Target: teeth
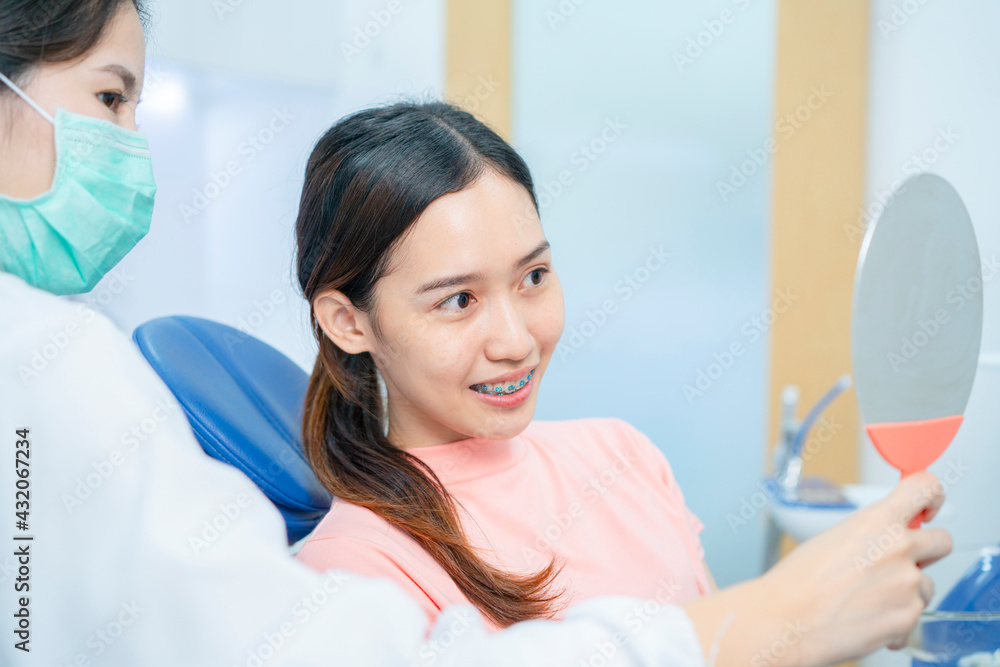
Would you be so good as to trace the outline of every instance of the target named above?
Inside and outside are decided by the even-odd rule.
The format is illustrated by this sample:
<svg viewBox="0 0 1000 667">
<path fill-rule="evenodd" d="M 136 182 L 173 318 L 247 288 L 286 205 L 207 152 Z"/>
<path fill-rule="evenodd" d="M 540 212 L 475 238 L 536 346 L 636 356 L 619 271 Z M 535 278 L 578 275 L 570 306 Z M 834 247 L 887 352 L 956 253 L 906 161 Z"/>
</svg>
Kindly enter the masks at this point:
<svg viewBox="0 0 1000 667">
<path fill-rule="evenodd" d="M 501 384 L 483 384 L 475 385 L 476 390 L 485 393 L 493 395 L 509 394 L 521 388 L 530 378 L 533 372 L 533 370 L 521 378 L 505 382 Z"/>
</svg>

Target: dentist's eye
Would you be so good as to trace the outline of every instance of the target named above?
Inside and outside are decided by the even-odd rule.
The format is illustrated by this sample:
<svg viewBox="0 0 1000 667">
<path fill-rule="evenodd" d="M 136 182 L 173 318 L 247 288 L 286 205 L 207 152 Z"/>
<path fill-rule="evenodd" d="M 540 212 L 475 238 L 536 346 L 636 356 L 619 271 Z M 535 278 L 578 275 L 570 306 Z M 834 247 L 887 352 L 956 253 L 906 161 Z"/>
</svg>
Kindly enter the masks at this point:
<svg viewBox="0 0 1000 667">
<path fill-rule="evenodd" d="M 465 303 L 469 304 L 471 300 L 471 295 L 467 292 L 460 292 L 450 297 L 442 303 L 439 307 L 443 308 L 447 304 L 451 302 L 464 296 L 465 298 Z M 466 307 L 461 307 L 457 309 L 445 308 L 443 309 L 448 310 L 455 310 L 459 311 L 467 309 Z"/>
<path fill-rule="evenodd" d="M 526 277 L 530 277 L 535 274 L 540 274 L 538 278 L 538 282 L 534 282 L 534 286 L 540 285 L 544 278 L 544 274 L 548 273 L 550 269 L 543 267 L 539 267 L 528 273 Z"/>
<path fill-rule="evenodd" d="M 120 106 L 128 100 L 120 93 L 109 91 L 98 93 L 98 99 L 114 113 L 118 113 Z"/>
</svg>

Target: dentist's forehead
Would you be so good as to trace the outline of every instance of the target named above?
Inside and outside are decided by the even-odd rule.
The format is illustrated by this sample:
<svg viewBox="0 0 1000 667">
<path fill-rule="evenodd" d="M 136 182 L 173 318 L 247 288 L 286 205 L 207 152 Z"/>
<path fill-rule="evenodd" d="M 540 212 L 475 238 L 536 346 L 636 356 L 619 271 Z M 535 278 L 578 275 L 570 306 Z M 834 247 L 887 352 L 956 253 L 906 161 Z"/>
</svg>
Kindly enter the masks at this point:
<svg viewBox="0 0 1000 667">
<path fill-rule="evenodd" d="M 145 61 L 145 36 L 139 15 L 130 1 L 121 4 L 121 9 L 115 17 L 105 28 L 100 40 L 85 58 L 87 64 L 93 71 L 101 73 L 110 73 L 121 77 L 126 87 L 130 84 L 137 91 L 143 80 Z"/>
</svg>

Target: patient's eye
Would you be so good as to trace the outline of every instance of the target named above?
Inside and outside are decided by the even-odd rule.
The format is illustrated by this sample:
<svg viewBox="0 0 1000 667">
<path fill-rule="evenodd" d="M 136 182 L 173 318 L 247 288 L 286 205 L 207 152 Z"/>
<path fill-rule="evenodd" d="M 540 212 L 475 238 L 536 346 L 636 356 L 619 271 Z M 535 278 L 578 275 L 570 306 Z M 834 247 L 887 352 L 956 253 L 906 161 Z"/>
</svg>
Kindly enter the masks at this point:
<svg viewBox="0 0 1000 667">
<path fill-rule="evenodd" d="M 439 306 L 444 308 L 445 304 L 451 303 L 454 300 L 459 299 L 464 296 L 465 297 L 464 304 L 468 304 L 471 298 L 471 294 L 468 292 L 460 292 L 450 297 Z M 445 308 L 445 310 L 464 310 L 468 308 L 464 306 L 460 306 L 458 309 L 453 309 Z"/>
<path fill-rule="evenodd" d="M 539 274 L 538 279 L 534 284 L 536 286 L 542 282 L 544 278 L 544 274 L 548 273 L 549 269 L 545 267 L 538 267 L 530 272 L 527 276 L 529 278 L 535 274 Z"/>
</svg>

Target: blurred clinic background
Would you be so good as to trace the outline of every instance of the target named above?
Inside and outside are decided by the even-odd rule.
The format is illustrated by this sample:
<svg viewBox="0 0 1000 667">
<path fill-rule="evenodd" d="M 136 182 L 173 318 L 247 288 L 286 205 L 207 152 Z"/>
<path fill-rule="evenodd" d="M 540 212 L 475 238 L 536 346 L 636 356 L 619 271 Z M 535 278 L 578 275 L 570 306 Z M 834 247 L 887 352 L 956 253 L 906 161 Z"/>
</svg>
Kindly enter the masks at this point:
<svg viewBox="0 0 1000 667">
<path fill-rule="evenodd" d="M 442 97 L 464 106 L 497 129 L 526 158 L 537 184 L 543 224 L 565 292 L 567 327 L 544 380 L 536 419 L 619 416 L 645 432 L 669 458 L 688 504 L 707 526 L 701 536 L 711 570 L 722 587 L 756 575 L 764 570 L 767 512 L 761 485 L 778 432 L 780 390 L 795 383 L 808 409 L 850 365 L 850 294 L 864 225 L 892 195 L 900 180 L 917 171 L 938 172 L 956 187 L 971 212 L 984 261 L 1000 252 L 996 177 L 1000 172 L 1000 40 L 1000 5 L 991 0 L 932 2 L 921 0 L 460 0 L 163 0 L 153 3 L 148 66 L 138 121 L 151 142 L 159 190 L 152 231 L 85 300 L 127 330 L 160 315 L 189 314 L 221 321 L 258 336 L 310 370 L 315 354 L 306 305 L 293 284 L 293 227 L 306 157 L 321 133 L 346 113 L 405 97 Z M 1000 315 L 997 284 L 987 275 L 981 364 L 963 428 L 934 471 L 963 470 L 948 491 L 955 546 L 999 539 L 1000 410 Z M 805 462 L 805 471 L 841 482 L 895 483 L 895 476 L 863 435 L 852 390 L 833 403 L 822 440 Z"/>
</svg>

